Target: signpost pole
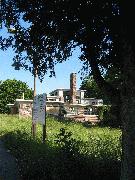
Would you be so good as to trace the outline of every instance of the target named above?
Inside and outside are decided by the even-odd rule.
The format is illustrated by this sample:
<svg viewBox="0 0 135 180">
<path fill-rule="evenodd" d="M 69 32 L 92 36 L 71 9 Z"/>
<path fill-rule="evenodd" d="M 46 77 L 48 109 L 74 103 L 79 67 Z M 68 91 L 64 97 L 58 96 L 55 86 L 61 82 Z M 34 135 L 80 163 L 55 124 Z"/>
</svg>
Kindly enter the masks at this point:
<svg viewBox="0 0 135 180">
<path fill-rule="evenodd" d="M 33 110 L 32 112 L 32 134 L 34 139 L 36 135 L 36 123 L 33 122 Z M 34 93 L 33 94 L 35 98 L 36 95 L 36 81 L 37 71 L 35 71 L 34 78 Z M 33 106 L 34 104 L 34 99 L 33 101 Z"/>
<path fill-rule="evenodd" d="M 45 123 L 43 125 L 43 143 L 45 143 L 46 137 L 46 103 L 45 106 Z"/>
</svg>

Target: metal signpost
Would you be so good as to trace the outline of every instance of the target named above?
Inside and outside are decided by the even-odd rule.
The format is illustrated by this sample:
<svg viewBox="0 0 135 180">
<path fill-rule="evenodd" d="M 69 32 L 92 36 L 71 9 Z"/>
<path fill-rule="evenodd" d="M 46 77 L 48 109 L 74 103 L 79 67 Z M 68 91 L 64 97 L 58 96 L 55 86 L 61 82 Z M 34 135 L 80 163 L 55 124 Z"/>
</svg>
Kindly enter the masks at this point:
<svg viewBox="0 0 135 180">
<path fill-rule="evenodd" d="M 35 96 L 33 102 L 33 114 L 32 123 L 34 124 L 39 123 L 43 125 L 43 142 L 45 142 L 46 136 L 46 94 L 44 93 L 45 94 L 37 95 Z"/>
</svg>

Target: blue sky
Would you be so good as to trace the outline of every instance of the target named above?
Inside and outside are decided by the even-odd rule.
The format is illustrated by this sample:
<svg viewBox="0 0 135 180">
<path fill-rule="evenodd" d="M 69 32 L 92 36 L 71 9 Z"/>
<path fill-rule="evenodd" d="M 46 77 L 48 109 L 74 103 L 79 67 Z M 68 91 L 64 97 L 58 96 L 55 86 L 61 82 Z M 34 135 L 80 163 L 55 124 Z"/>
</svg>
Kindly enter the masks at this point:
<svg viewBox="0 0 135 180">
<path fill-rule="evenodd" d="M 73 53 L 72 57 L 70 57 L 67 61 L 60 64 L 57 64 L 55 68 L 56 75 L 56 79 L 55 77 L 49 78 L 49 72 L 47 75 L 46 74 L 42 83 L 37 79 L 37 86 L 36 91 L 37 89 L 37 94 L 46 93 L 48 93 L 53 90 L 59 88 L 69 88 L 70 84 L 70 73 L 75 72 L 77 73 L 81 68 L 82 66 L 82 64 L 78 57 L 80 53 L 80 51 L 78 47 Z M 20 80 L 27 83 L 29 87 L 33 89 L 33 77 L 31 73 L 27 71 L 23 70 L 18 71 L 16 70 L 11 66 L 13 61 L 12 60 L 14 53 L 12 49 L 11 48 L 6 51 L 1 51 L 0 49 L 0 80 L 12 79 L 16 78 L 14 79 Z M 80 76 L 80 74 L 77 74 L 77 88 L 79 88 L 81 83 Z M 0 33 L 2 32 L 1 30 Z"/>
</svg>

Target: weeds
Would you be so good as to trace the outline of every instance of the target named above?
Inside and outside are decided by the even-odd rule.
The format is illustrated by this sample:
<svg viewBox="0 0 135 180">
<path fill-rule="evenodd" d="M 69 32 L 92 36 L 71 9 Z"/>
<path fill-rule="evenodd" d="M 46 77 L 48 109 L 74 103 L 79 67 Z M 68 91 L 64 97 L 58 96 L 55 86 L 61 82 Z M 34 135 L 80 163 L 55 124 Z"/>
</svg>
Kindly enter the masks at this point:
<svg viewBox="0 0 135 180">
<path fill-rule="evenodd" d="M 48 179 L 57 180 L 72 180 L 76 179 L 105 180 L 111 178 L 116 180 L 119 179 L 120 167 L 121 146 L 120 142 L 121 132 L 119 129 L 115 129 L 94 127 L 87 128 L 79 123 L 59 121 L 53 118 L 47 118 L 47 139 L 46 144 L 42 143 L 42 127 L 39 125 L 37 125 L 37 134 L 36 139 L 33 139 L 31 135 L 31 119 L 19 119 L 13 116 L 0 115 L 0 132 L 1 138 L 5 143 L 8 149 L 10 149 L 14 156 L 16 157 L 22 178 L 26 180 L 44 180 Z"/>
</svg>

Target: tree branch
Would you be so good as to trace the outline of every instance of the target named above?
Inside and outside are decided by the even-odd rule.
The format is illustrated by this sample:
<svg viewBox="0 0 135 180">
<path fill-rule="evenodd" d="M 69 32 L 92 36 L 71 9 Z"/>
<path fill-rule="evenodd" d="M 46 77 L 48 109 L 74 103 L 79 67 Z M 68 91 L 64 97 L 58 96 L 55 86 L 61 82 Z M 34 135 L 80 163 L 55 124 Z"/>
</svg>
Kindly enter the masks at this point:
<svg viewBox="0 0 135 180">
<path fill-rule="evenodd" d="M 92 58 L 90 58 L 89 52 L 90 52 L 88 47 L 87 52 L 87 59 L 90 65 L 93 77 L 99 88 L 106 94 L 107 94 L 110 99 L 111 102 L 115 104 L 117 104 L 120 99 L 120 94 L 119 90 L 118 90 L 115 88 L 103 78 L 99 69 L 99 67 L 96 59 Z"/>
</svg>

